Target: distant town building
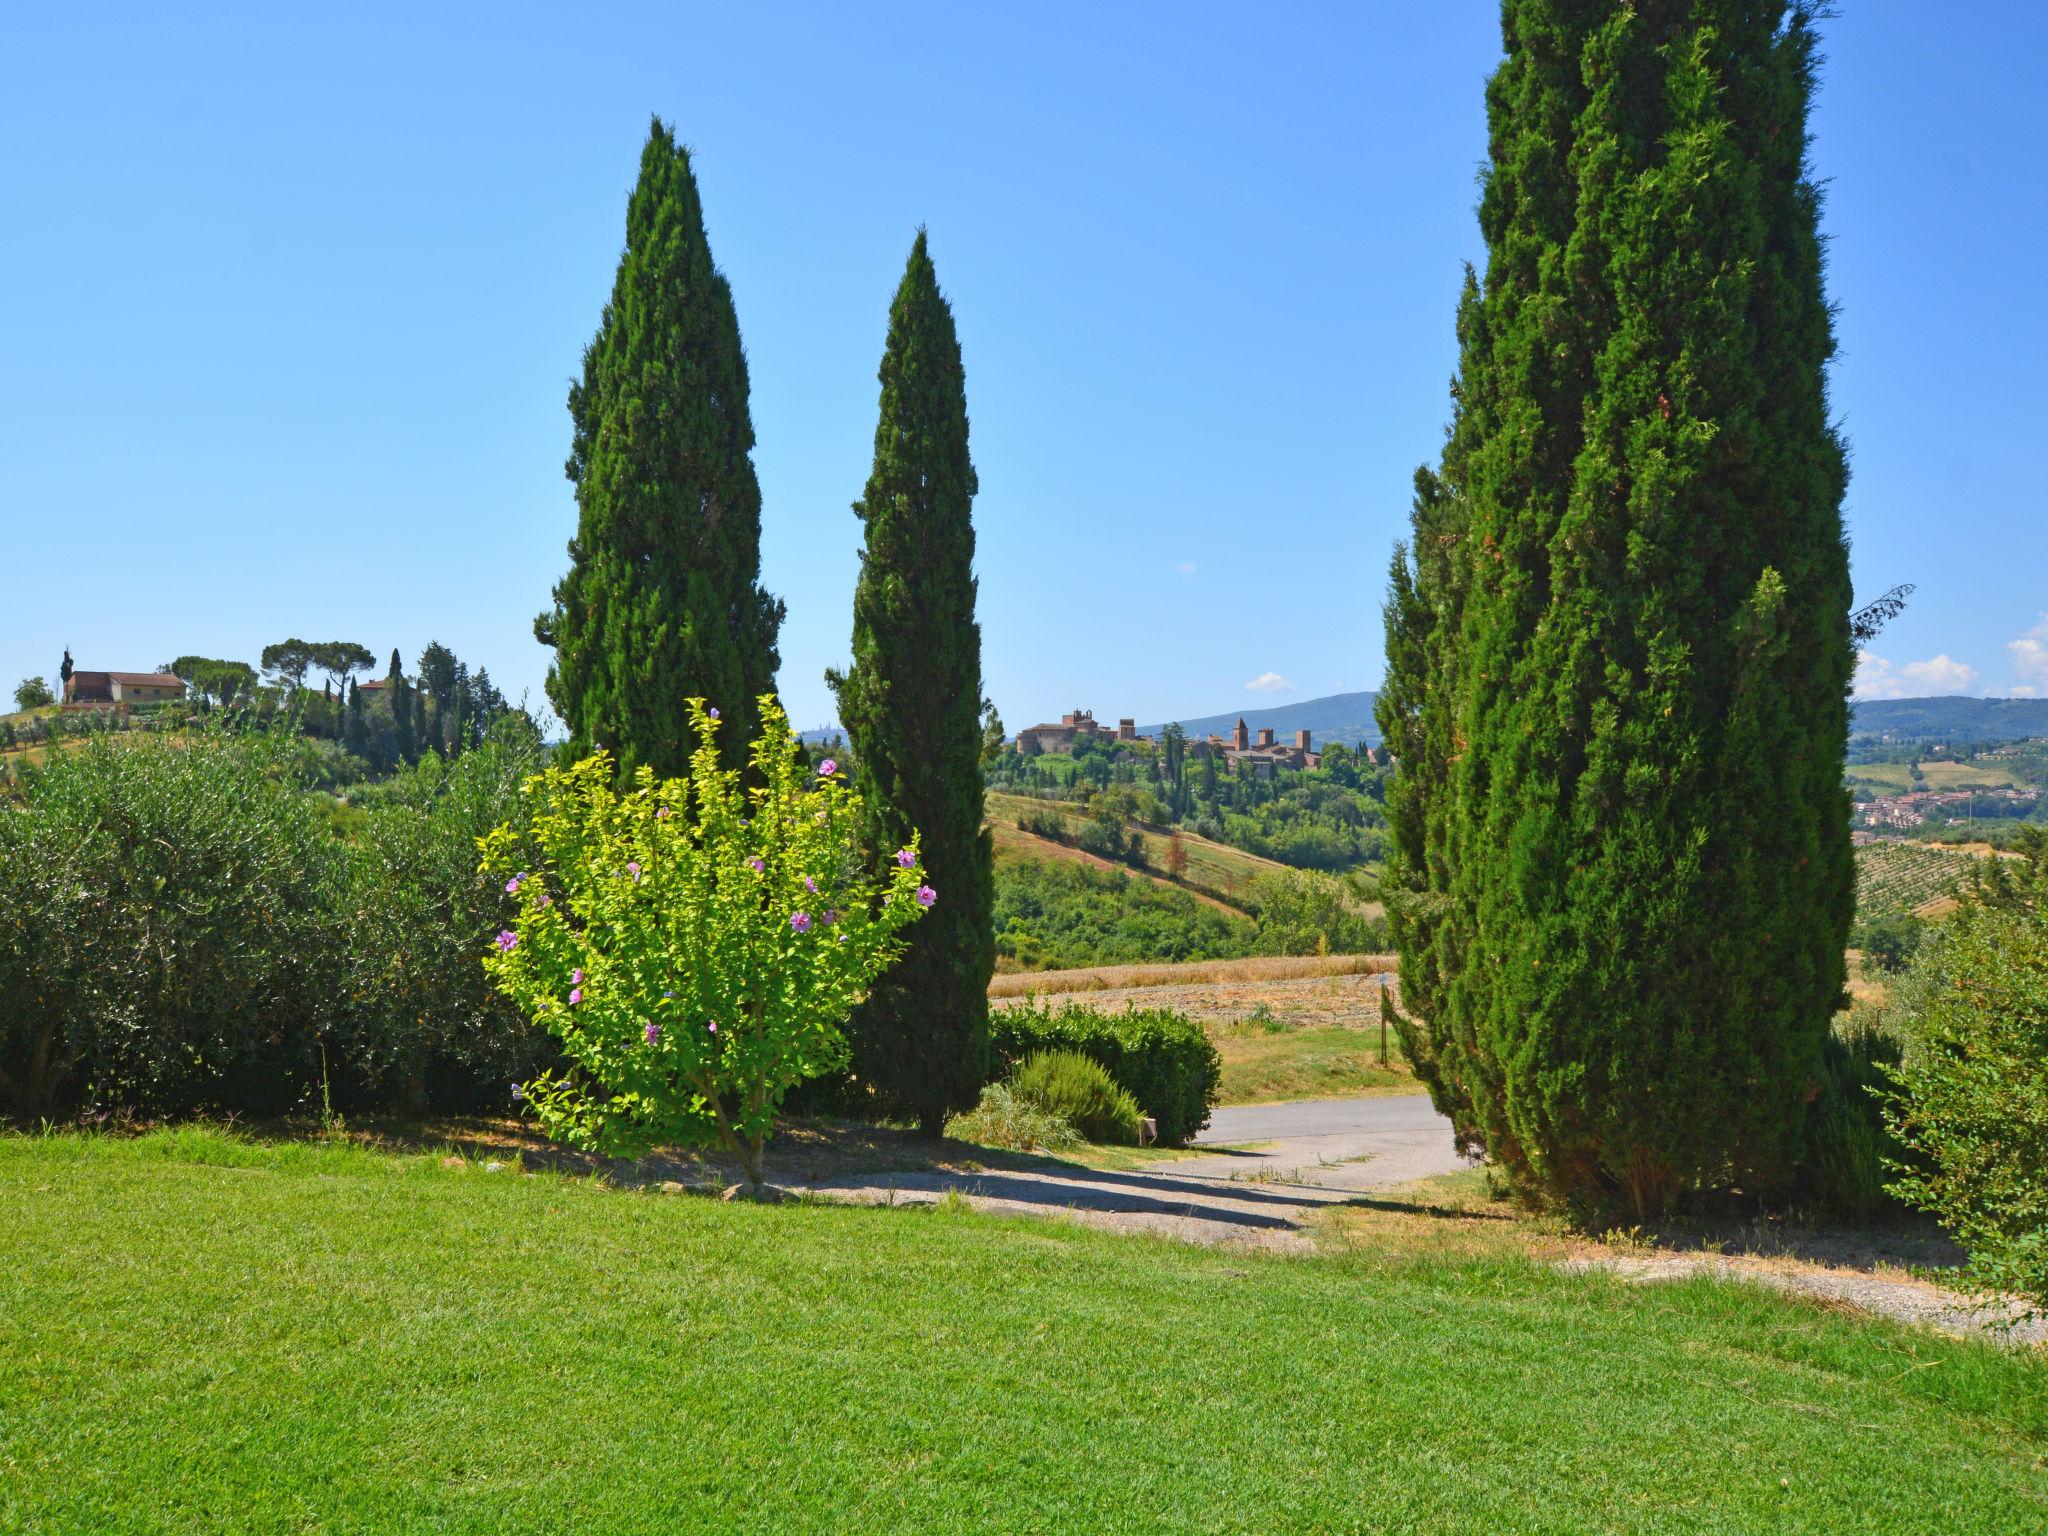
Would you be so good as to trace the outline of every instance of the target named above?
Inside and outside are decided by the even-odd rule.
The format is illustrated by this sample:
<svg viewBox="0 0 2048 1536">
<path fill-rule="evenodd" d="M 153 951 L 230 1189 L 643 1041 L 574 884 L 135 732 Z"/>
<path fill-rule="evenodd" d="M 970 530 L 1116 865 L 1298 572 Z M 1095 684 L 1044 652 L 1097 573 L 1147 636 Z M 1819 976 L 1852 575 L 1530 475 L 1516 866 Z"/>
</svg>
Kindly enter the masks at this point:
<svg viewBox="0 0 2048 1536">
<path fill-rule="evenodd" d="M 1187 753 L 1198 760 L 1213 754 L 1232 769 L 1242 759 L 1261 777 L 1269 777 L 1277 767 L 1299 770 L 1316 769 L 1323 755 L 1314 748 L 1311 730 L 1296 730 L 1292 744 L 1278 744 L 1274 727 L 1258 728 L 1256 736 L 1241 717 L 1229 738 L 1218 735 L 1188 738 Z M 1014 749 L 1023 756 L 1071 752 L 1077 744 L 1090 740 L 1124 743 L 1152 742 L 1155 738 L 1138 735 L 1134 717 L 1120 717 L 1114 732 L 1097 721 L 1091 711 L 1078 709 L 1064 714 L 1058 723 L 1043 723 L 1018 731 Z M 1387 761 L 1382 750 L 1361 746 L 1354 750 L 1363 760 L 1376 766 Z"/>
<path fill-rule="evenodd" d="M 1096 721 L 1091 711 L 1075 710 L 1064 715 L 1058 724 L 1045 723 L 1021 730 L 1016 738 L 1016 751 L 1025 756 L 1070 752 L 1078 740 L 1092 739 L 1137 740 L 1134 725 L 1130 720 L 1120 721 L 1120 730 L 1114 734 Z M 1122 735 L 1122 727 L 1132 728 L 1129 736 Z"/>
<path fill-rule="evenodd" d="M 1313 749 L 1311 731 L 1298 729 L 1292 746 L 1277 745 L 1274 728 L 1259 728 L 1255 744 L 1246 722 L 1240 717 L 1229 740 L 1213 734 L 1204 739 L 1190 740 L 1189 754 L 1198 759 L 1214 755 L 1234 769 L 1240 761 L 1248 763 L 1256 775 L 1269 778 L 1276 768 L 1313 769 L 1319 766 L 1322 755 Z"/>
<path fill-rule="evenodd" d="M 173 674 L 74 670 L 65 681 L 62 704 L 65 709 L 125 710 L 135 704 L 156 704 L 185 698 L 186 683 Z"/>
</svg>

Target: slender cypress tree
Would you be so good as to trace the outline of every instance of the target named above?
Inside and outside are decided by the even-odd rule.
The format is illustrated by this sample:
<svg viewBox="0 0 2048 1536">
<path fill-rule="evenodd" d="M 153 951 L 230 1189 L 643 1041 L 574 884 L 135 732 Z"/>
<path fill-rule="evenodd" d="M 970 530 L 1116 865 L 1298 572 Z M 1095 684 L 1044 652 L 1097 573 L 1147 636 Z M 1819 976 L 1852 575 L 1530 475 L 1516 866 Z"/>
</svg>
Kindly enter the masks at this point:
<svg viewBox="0 0 2048 1536">
<path fill-rule="evenodd" d="M 854 600 L 853 661 L 847 674 L 828 673 L 856 765 L 869 847 L 886 862 L 917 832 L 937 905 L 910 931 L 904 957 L 879 981 L 852 1021 L 855 1072 L 889 1100 L 916 1113 L 925 1135 L 938 1135 L 948 1110 L 972 1104 L 986 1078 L 987 986 L 994 965 L 992 841 L 984 825 L 981 667 L 971 510 L 978 483 L 969 453 L 963 365 L 955 328 L 920 230 L 890 310 L 873 468 L 857 512 L 865 527 L 865 546 Z"/>
<path fill-rule="evenodd" d="M 688 153 L 657 118 L 651 129 L 627 212 L 626 243 L 598 334 L 585 352 L 583 378 L 569 393 L 574 438 L 566 472 L 577 487 L 578 529 L 569 546 L 571 565 L 534 632 L 557 652 L 546 686 L 578 749 L 609 748 L 624 768 L 646 762 L 665 775 L 682 773 L 691 746 L 685 701 L 702 695 L 723 712 L 722 746 L 734 766 L 743 763 L 758 726 L 758 697 L 773 690 L 782 605 L 759 586 L 760 494 L 753 464 L 746 364 L 729 284 L 713 263 Z"/>
<path fill-rule="evenodd" d="M 1818 233 L 1818 193 L 1804 166 L 1817 40 L 1804 5 L 1659 0 L 1618 8 L 1569 0 L 1519 0 L 1503 9 L 1506 57 L 1489 84 L 1490 162 L 1480 209 L 1489 262 L 1461 302 L 1454 419 L 1440 472 L 1419 477 L 1410 545 L 1395 558 L 1381 724 L 1403 767 L 1393 799 L 1393 905 L 1406 997 L 1405 1039 L 1440 1105 L 1531 1197 L 1647 1216 L 1696 1186 L 1780 1189 L 1793 1171 L 1824 1032 L 1841 995 L 1854 880 L 1841 769 L 1851 665 L 1842 447 L 1828 420 L 1825 369 L 1833 347 Z"/>
<path fill-rule="evenodd" d="M 416 761 L 417 747 L 413 730 L 413 714 L 409 688 L 404 676 L 399 651 L 394 647 L 386 676 L 385 700 L 391 712 L 394 728 L 394 748 L 401 764 Z"/>
</svg>

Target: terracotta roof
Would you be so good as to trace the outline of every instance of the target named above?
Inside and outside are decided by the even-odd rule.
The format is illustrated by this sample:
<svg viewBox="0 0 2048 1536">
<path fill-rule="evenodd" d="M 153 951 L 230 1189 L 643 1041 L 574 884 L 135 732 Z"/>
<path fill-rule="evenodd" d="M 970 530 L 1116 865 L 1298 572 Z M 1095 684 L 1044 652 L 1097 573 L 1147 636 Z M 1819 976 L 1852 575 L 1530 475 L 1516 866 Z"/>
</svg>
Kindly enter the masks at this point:
<svg viewBox="0 0 2048 1536">
<path fill-rule="evenodd" d="M 185 682 L 175 675 L 168 673 L 147 673 L 115 672 L 104 674 L 80 674 L 74 671 L 74 677 L 82 675 L 104 676 L 111 682 L 129 686 L 156 686 L 185 688 Z"/>
</svg>

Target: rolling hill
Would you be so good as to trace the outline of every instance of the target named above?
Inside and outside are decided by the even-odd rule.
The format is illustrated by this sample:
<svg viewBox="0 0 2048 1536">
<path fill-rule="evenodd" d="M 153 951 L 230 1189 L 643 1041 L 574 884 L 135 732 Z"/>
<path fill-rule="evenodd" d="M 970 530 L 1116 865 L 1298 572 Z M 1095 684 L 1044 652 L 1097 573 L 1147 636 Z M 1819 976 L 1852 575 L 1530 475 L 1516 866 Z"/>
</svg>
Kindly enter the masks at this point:
<svg viewBox="0 0 2048 1536">
<path fill-rule="evenodd" d="M 2048 736 L 2048 699 L 1941 696 L 1924 698 L 1857 701 L 1853 706 L 1852 733 L 1858 736 L 1888 736 L 1904 740 L 1963 741 L 2004 740 Z"/>
</svg>

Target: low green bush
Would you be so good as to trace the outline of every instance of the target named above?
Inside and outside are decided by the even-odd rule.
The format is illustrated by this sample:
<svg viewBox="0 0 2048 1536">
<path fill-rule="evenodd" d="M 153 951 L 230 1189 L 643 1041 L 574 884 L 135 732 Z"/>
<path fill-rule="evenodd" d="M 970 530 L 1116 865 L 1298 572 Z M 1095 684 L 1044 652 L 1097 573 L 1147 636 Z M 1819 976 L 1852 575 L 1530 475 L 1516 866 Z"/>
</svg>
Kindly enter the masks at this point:
<svg viewBox="0 0 2048 1536">
<path fill-rule="evenodd" d="M 1117 1084 L 1100 1064 L 1076 1050 L 1036 1051 L 1021 1061 L 1008 1084 L 1009 1093 L 1017 1100 L 1070 1125 L 1092 1143 L 1138 1144 L 1144 1116 L 1132 1094 Z"/>
<path fill-rule="evenodd" d="M 946 1125 L 946 1134 L 954 1139 L 1017 1151 L 1062 1150 L 1082 1140 L 1072 1122 L 1014 1093 L 1007 1084 L 994 1083 L 985 1087 L 975 1109 L 953 1116 Z"/>
<path fill-rule="evenodd" d="M 1924 952 L 1911 973 L 1927 982 L 1911 1015 L 1905 1059 L 1888 1073 L 1898 1090 L 1886 1108 L 1890 1130 L 1919 1161 L 1890 1186 L 1902 1199 L 1935 1215 L 1969 1252 L 1973 1278 L 1989 1288 L 2014 1292 L 2048 1308 L 2048 837 L 2038 833 L 2020 844 L 2030 867 L 2018 873 L 2002 870 L 1966 896 L 1963 907 L 1944 925 L 1943 938 Z"/>
<path fill-rule="evenodd" d="M 1204 1127 L 1216 1098 L 1221 1074 L 1220 1057 L 1201 1024 L 1168 1009 L 1129 1009 L 1118 1014 L 1076 1003 L 1057 1009 L 1030 1004 L 992 1011 L 989 1021 L 992 1054 L 1004 1070 L 1012 1070 L 1034 1051 L 1075 1050 L 1095 1061 L 1155 1119 L 1160 1142 L 1180 1145 Z"/>
</svg>

